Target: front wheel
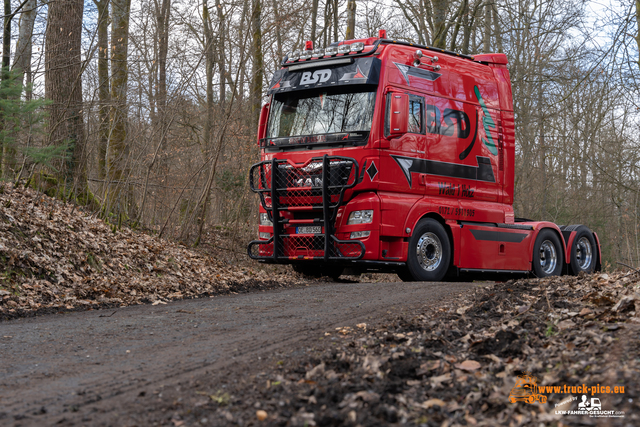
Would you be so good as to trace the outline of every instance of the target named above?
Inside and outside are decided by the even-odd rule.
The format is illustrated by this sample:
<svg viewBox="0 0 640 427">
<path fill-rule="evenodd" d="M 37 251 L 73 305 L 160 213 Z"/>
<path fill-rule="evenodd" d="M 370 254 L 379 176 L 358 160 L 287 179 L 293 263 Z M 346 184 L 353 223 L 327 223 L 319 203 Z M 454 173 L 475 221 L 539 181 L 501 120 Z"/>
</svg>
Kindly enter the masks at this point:
<svg viewBox="0 0 640 427">
<path fill-rule="evenodd" d="M 540 278 L 550 276 L 557 276 L 561 274 L 564 260 L 563 255 L 563 246 L 559 238 L 556 233 L 549 229 L 542 229 L 538 235 L 535 242 L 533 252 L 533 272 L 536 277 Z"/>
<path fill-rule="evenodd" d="M 590 273 L 595 271 L 598 253 L 596 244 L 592 232 L 585 226 L 581 225 L 576 228 L 576 234 L 571 246 L 570 257 L 570 264 L 573 275 L 576 275 L 582 272 Z"/>
<path fill-rule="evenodd" d="M 417 281 L 439 281 L 443 279 L 449 268 L 451 256 L 451 247 L 449 239 L 444 227 L 434 219 L 426 218 L 419 221 L 410 239 L 409 244 L 406 273 L 399 277 L 403 279 L 410 277 Z"/>
</svg>

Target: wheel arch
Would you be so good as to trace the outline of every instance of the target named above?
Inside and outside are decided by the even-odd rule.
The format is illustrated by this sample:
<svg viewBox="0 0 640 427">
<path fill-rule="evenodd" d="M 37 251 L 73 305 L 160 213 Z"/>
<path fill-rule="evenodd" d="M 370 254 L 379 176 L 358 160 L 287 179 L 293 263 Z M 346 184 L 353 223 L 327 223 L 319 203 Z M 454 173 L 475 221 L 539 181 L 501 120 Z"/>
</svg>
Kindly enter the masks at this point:
<svg viewBox="0 0 640 427">
<path fill-rule="evenodd" d="M 450 263 L 449 268 L 453 265 L 457 265 L 457 257 L 458 239 L 456 239 L 452 230 L 451 226 L 448 221 L 434 210 L 434 206 L 417 203 L 415 204 L 407 216 L 404 228 L 411 230 L 407 235 L 409 239 L 420 220 L 429 218 L 439 222 L 443 227 L 449 240 L 451 251 Z"/>
<path fill-rule="evenodd" d="M 601 265 L 602 258 L 600 241 L 598 236 L 596 232 L 592 231 L 593 236 L 596 242 L 596 244 L 598 251 L 598 256 L 595 268 L 595 271 L 600 272 L 602 269 L 602 263 Z"/>
<path fill-rule="evenodd" d="M 548 229 L 552 231 L 559 239 L 562 245 L 561 251 L 563 258 L 562 274 L 566 274 L 568 267 L 567 246 L 566 242 L 559 226 L 554 223 L 548 222 L 539 222 L 534 227 L 534 234 L 532 237 L 530 251 L 530 262 L 533 267 L 533 260 L 535 245 L 539 234 L 544 230 Z"/>
<path fill-rule="evenodd" d="M 600 241 L 596 233 L 589 227 L 583 224 L 571 224 L 573 225 L 559 226 L 562 236 L 565 237 L 565 262 L 567 265 L 567 272 L 570 272 L 571 268 L 570 266 L 571 260 L 571 249 L 578 230 L 581 227 L 585 227 L 592 235 L 594 239 L 597 251 L 596 265 L 595 266 L 594 271 L 601 271 L 602 265 L 602 257 Z"/>
</svg>

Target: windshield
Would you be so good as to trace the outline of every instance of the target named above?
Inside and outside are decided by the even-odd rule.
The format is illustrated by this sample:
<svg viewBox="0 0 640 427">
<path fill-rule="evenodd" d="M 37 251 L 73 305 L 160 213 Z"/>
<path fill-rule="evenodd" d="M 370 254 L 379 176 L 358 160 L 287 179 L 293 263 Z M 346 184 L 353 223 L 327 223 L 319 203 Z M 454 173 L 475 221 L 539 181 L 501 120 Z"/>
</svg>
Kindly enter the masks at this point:
<svg viewBox="0 0 640 427">
<path fill-rule="evenodd" d="M 275 94 L 272 102 L 267 137 L 276 138 L 325 134 L 370 131 L 371 127 L 375 102 L 376 91 L 367 91 L 343 93 L 332 92 L 328 91 L 298 92 L 292 92 Z"/>
</svg>

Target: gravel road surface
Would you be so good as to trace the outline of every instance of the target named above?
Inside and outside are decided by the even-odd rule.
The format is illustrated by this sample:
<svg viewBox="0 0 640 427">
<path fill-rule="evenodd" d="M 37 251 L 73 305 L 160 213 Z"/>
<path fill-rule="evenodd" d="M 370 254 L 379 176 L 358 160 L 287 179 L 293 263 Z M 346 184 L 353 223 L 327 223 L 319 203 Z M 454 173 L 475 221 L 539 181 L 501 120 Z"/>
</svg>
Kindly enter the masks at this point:
<svg viewBox="0 0 640 427">
<path fill-rule="evenodd" d="M 297 288 L 175 302 L 164 305 L 150 305 L 53 315 L 0 322 L 0 425 L 126 425 L 139 416 L 142 401 L 165 387 L 178 384 L 186 378 L 217 375 L 246 377 L 252 366 L 259 370 L 260 361 L 279 352 L 291 352 L 317 341 L 324 331 L 330 331 L 339 326 L 352 326 L 360 322 L 375 323 L 388 314 L 398 314 L 452 299 L 478 285 L 473 283 L 323 283 Z"/>
</svg>

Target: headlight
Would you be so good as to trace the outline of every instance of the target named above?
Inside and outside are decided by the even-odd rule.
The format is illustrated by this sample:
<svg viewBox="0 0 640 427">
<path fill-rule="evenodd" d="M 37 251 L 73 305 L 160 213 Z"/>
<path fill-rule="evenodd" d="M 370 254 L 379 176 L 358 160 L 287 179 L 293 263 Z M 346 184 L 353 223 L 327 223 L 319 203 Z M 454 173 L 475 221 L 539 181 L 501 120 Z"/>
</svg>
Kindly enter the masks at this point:
<svg viewBox="0 0 640 427">
<path fill-rule="evenodd" d="M 260 225 L 265 226 L 273 226 L 273 224 L 271 220 L 269 220 L 269 217 L 267 213 L 260 213 Z"/>
<path fill-rule="evenodd" d="M 369 237 L 370 233 L 370 231 L 358 231 L 356 232 L 352 232 L 350 236 L 350 239 L 357 239 Z"/>
<path fill-rule="evenodd" d="M 271 233 L 265 232 L 259 232 L 259 238 L 263 240 L 267 240 L 271 238 Z"/>
<path fill-rule="evenodd" d="M 355 211 L 350 213 L 347 223 L 347 225 L 362 224 L 371 223 L 373 215 L 373 210 L 362 210 L 360 211 Z"/>
</svg>

